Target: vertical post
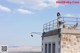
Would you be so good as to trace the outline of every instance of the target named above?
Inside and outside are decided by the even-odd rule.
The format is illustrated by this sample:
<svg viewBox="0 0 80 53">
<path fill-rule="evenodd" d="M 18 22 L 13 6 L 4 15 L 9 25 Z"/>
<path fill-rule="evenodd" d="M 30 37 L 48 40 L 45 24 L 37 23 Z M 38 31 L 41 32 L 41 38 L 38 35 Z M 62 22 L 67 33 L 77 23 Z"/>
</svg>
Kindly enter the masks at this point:
<svg viewBox="0 0 80 53">
<path fill-rule="evenodd" d="M 53 21 L 53 30 L 54 28 L 54 19 Z"/>
<path fill-rule="evenodd" d="M 46 33 L 48 29 L 47 28 L 47 23 L 46 26 Z"/>
<path fill-rule="evenodd" d="M 49 23 L 49 31 L 50 29 L 50 21 Z"/>
<path fill-rule="evenodd" d="M 63 19 L 63 23 L 64 21 L 64 17 L 62 17 Z"/>
<path fill-rule="evenodd" d="M 59 28 L 59 18 L 57 18 L 57 28 Z"/>
<path fill-rule="evenodd" d="M 76 22 L 78 22 L 78 18 L 76 18 Z"/>
<path fill-rule="evenodd" d="M 45 29 L 44 25 L 45 25 L 44 23 L 43 28 L 43 33 Z"/>
</svg>

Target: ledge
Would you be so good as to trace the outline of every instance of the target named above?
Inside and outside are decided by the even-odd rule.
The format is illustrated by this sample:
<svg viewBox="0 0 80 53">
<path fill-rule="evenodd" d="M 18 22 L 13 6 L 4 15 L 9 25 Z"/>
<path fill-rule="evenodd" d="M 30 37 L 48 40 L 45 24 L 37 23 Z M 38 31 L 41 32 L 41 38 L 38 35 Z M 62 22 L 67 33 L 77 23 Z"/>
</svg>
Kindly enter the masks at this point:
<svg viewBox="0 0 80 53">
<path fill-rule="evenodd" d="M 80 35 L 80 30 L 76 29 L 54 29 L 56 30 L 52 30 L 47 32 L 43 32 L 42 37 L 52 36 L 56 35 L 67 34 L 71 34 Z"/>
</svg>

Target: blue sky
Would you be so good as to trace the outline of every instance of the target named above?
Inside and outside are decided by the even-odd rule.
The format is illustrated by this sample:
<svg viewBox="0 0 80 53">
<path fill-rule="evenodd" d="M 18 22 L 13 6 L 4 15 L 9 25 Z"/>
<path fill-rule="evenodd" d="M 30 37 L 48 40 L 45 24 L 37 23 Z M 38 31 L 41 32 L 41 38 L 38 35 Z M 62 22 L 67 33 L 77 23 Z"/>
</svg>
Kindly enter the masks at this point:
<svg viewBox="0 0 80 53">
<path fill-rule="evenodd" d="M 40 46 L 41 44 L 41 35 L 38 35 L 34 34 L 34 38 L 31 38 L 30 33 L 33 32 L 42 32 L 43 26 L 43 24 L 50 21 L 54 19 L 56 19 L 56 13 L 58 12 L 62 12 L 60 13 L 64 16 L 75 16 L 80 17 L 80 4 L 72 4 L 74 5 L 70 4 L 64 5 L 59 5 L 55 4 L 55 0 L 33 0 L 35 1 L 31 0 L 0 0 L 0 44 L 11 45 L 9 46 L 24 45 L 29 45 Z"/>
</svg>

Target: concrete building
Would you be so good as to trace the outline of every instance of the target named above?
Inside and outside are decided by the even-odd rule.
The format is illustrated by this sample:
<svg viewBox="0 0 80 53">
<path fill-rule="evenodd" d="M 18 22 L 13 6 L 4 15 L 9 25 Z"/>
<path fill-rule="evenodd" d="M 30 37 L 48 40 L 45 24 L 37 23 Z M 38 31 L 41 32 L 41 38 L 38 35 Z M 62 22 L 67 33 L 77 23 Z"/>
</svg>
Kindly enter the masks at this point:
<svg viewBox="0 0 80 53">
<path fill-rule="evenodd" d="M 45 33 L 43 36 L 42 45 L 42 49 L 43 47 L 42 53 L 80 53 L 80 30 L 75 30 L 61 29 L 56 29 Z"/>
<path fill-rule="evenodd" d="M 43 28 L 43 34 L 42 34 L 42 53 L 80 53 L 80 30 L 79 30 L 79 19 L 78 18 L 77 19 L 76 18 L 74 19 L 75 21 L 71 23 L 71 21 L 74 21 L 72 20 L 73 18 L 71 20 L 68 18 L 68 20 L 70 20 L 70 22 L 68 21 L 69 23 L 67 23 L 67 21 L 66 21 L 66 23 L 64 23 L 63 25 L 59 26 L 59 28 L 57 27 L 59 25 L 55 26 L 55 24 L 53 24 L 53 22 L 49 22 L 47 24 L 44 24 L 44 28 Z M 74 23 L 76 23 L 76 22 L 78 23 L 78 26 L 75 27 L 70 26 L 68 24 L 70 24 L 71 25 L 72 24 L 72 25 L 74 25 Z M 64 24 L 66 24 L 68 26 L 67 28 L 66 27 L 64 28 Z M 66 18 L 65 20 L 67 20 Z M 64 19 L 63 22 L 64 22 Z M 55 21 L 55 20 L 54 20 Z M 61 21 L 62 21 L 62 20 Z M 58 23 L 57 23 L 58 24 Z M 70 24 L 71 23 L 71 24 Z M 53 24 L 53 25 L 52 24 Z M 51 25 L 52 25 L 52 26 Z M 52 28 L 53 27 L 53 28 Z"/>
</svg>

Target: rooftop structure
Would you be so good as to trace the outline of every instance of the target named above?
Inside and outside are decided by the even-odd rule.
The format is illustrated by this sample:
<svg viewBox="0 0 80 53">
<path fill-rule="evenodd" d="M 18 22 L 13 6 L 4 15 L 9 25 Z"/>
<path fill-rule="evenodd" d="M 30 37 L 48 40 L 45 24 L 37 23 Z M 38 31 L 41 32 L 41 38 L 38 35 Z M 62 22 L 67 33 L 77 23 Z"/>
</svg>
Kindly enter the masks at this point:
<svg viewBox="0 0 80 53">
<path fill-rule="evenodd" d="M 56 19 L 44 24 L 43 27 L 43 32 L 47 32 L 53 30 L 60 28 L 73 29 L 80 29 L 80 23 L 79 25 L 80 21 L 80 18 L 78 17 L 68 17 L 60 16 L 62 17 L 57 17 L 57 19 Z M 62 22 L 60 24 L 62 25 L 58 26 L 59 22 Z M 64 27 L 64 25 L 65 25 L 65 26 Z"/>
<path fill-rule="evenodd" d="M 80 53 L 80 26 L 79 21 L 80 23 L 80 18 L 74 17 L 62 17 L 58 11 L 57 15 L 57 19 L 51 21 L 43 25 L 43 29 L 42 40 L 42 53 Z"/>
</svg>

